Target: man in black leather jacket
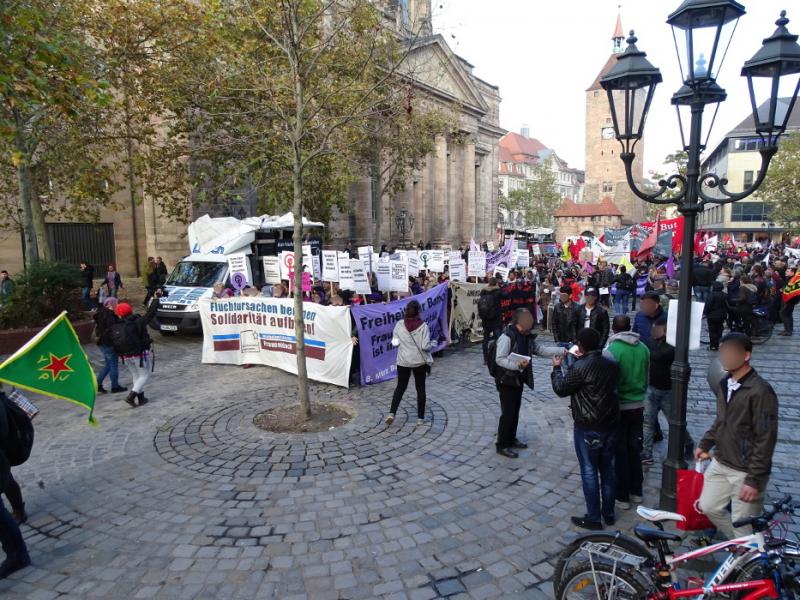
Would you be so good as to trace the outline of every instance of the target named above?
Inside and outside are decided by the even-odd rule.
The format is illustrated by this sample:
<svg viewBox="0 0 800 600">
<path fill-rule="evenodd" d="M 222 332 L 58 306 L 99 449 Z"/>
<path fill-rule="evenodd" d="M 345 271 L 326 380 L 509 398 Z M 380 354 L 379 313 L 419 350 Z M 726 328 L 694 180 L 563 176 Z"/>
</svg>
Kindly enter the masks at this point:
<svg viewBox="0 0 800 600">
<path fill-rule="evenodd" d="M 564 374 L 561 367 L 562 356 L 554 356 L 551 380 L 554 392 L 561 397 L 570 396 L 570 407 L 574 422 L 574 439 L 580 470 L 587 511 L 583 517 L 572 517 L 572 523 L 579 527 L 592 530 L 602 529 L 601 515 L 609 527 L 615 523 L 615 492 L 614 473 L 615 433 L 619 418 L 619 405 L 616 392 L 619 369 L 617 363 L 603 356 L 600 343 L 600 334 L 594 329 L 584 328 L 576 335 L 580 357 Z"/>
<path fill-rule="evenodd" d="M 579 321 L 578 308 L 571 298 L 572 291 L 571 287 L 567 285 L 560 288 L 560 302 L 553 308 L 552 327 L 554 338 L 557 343 L 574 343 L 577 332 L 582 326 L 579 325 Z"/>
<path fill-rule="evenodd" d="M 9 575 L 29 565 L 30 559 L 18 525 L 13 516 L 9 513 L 4 504 L 0 497 L 0 544 L 7 557 L 0 565 L 0 579 L 4 579 Z M 8 442 L 9 430 L 5 405 L 6 399 L 2 398 L 0 402 L 0 493 L 4 490 L 9 481 L 10 473 L 10 466 L 6 454 L 6 446 Z"/>
</svg>

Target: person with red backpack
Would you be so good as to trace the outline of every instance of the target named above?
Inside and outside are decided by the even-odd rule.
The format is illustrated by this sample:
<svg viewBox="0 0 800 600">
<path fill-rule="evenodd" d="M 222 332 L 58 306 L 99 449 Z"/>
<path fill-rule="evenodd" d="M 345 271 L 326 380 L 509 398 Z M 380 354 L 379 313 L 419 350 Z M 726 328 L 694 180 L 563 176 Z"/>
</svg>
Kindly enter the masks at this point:
<svg viewBox="0 0 800 600">
<path fill-rule="evenodd" d="M 19 409 L 15 410 L 11 401 L 7 399 L 6 395 L 0 392 L 0 492 L 8 492 L 11 476 L 10 468 L 13 463 L 21 464 L 27 456 L 21 456 L 29 453 L 32 442 L 32 428 L 28 431 L 21 433 L 29 433 L 29 436 L 20 436 L 20 429 L 16 426 Z M 6 508 L 2 498 L 0 498 L 0 545 L 7 556 L 0 566 L 0 579 L 4 579 L 13 573 L 30 565 L 31 563 L 27 548 L 16 520 Z"/>
<path fill-rule="evenodd" d="M 154 318 L 160 304 L 157 299 L 163 295 L 162 290 L 157 290 L 154 295 L 157 301 L 152 302 L 147 312 L 144 316 L 133 313 L 132 306 L 128 303 L 119 303 L 114 310 L 120 321 L 110 328 L 111 341 L 116 352 L 127 366 L 133 380 L 131 390 L 125 400 L 132 407 L 141 406 L 147 403 L 148 399 L 144 395 L 143 388 L 150 378 L 154 367 L 152 351 L 152 340 L 148 333 L 148 325 Z"/>
</svg>

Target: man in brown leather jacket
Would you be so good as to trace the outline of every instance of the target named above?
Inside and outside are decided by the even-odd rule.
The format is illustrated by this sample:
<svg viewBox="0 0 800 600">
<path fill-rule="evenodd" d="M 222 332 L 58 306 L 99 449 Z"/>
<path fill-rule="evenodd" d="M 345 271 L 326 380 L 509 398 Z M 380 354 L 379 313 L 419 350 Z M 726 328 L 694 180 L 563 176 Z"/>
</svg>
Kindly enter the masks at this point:
<svg viewBox="0 0 800 600">
<path fill-rule="evenodd" d="M 778 400 L 772 387 L 750 366 L 752 342 L 745 334 L 734 332 L 723 337 L 720 347 L 720 364 L 728 374 L 723 380 L 717 394 L 717 416 L 709 429 L 700 441 L 695 451 L 695 460 L 713 458 L 705 474 L 703 490 L 699 501 L 700 507 L 721 533 L 729 539 L 750 534 L 750 527 L 734 528 L 733 522 L 760 513 L 770 474 L 778 429 Z M 729 503 L 731 508 L 729 513 L 726 508 Z"/>
</svg>

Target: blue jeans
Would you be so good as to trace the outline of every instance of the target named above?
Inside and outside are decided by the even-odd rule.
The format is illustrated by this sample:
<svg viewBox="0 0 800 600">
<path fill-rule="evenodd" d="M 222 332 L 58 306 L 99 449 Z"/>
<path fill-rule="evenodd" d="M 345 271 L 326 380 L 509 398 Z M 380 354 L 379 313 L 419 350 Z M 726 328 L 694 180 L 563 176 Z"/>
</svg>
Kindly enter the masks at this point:
<svg viewBox="0 0 800 600">
<path fill-rule="evenodd" d="M 601 515 L 609 519 L 613 519 L 615 514 L 615 479 L 614 464 L 616 431 L 599 431 L 575 425 L 574 430 L 574 443 L 581 474 L 582 485 L 587 509 L 586 519 L 595 522 L 601 522 Z"/>
<path fill-rule="evenodd" d="M 708 286 L 694 286 L 693 288 L 696 301 L 701 302 L 705 302 L 710 295 L 711 288 Z"/>
<path fill-rule="evenodd" d="M 6 508 L 1 498 L 0 501 L 0 544 L 8 559 L 17 560 L 24 558 L 27 553 L 26 547 L 19 528 L 16 521 Z"/>
<path fill-rule="evenodd" d="M 622 291 L 618 290 L 614 297 L 614 308 L 615 314 L 628 314 L 630 292 L 626 291 Z"/>
<path fill-rule="evenodd" d="M 644 414 L 643 431 L 642 458 L 652 459 L 652 453 L 659 410 L 666 416 L 669 420 L 673 391 L 658 389 L 652 386 L 648 386 L 647 398 L 645 402 Z M 684 438 L 686 448 L 694 448 L 694 443 L 691 436 L 687 431 Z"/>
<path fill-rule="evenodd" d="M 82 300 L 86 308 L 90 310 L 93 308 L 90 296 L 91 288 L 87 287 L 81 288 L 81 294 Z"/>
<path fill-rule="evenodd" d="M 102 385 L 103 382 L 106 376 L 110 374 L 111 383 L 113 388 L 119 387 L 118 376 L 118 357 L 113 347 L 109 346 L 99 346 L 100 349 L 104 357 L 104 367 L 97 376 L 98 385 Z"/>
</svg>

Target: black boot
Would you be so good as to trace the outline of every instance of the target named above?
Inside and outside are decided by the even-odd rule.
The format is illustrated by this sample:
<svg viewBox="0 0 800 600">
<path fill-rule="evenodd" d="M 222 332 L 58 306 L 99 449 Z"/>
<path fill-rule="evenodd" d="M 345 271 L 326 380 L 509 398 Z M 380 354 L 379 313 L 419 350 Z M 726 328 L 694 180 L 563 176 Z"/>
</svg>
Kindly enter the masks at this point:
<svg viewBox="0 0 800 600">
<path fill-rule="evenodd" d="M 107 393 L 107 390 L 101 385 L 103 384 L 98 384 L 98 390 L 97 388 L 98 393 L 105 394 Z"/>
<path fill-rule="evenodd" d="M 127 403 L 132 407 L 136 407 L 135 399 L 137 398 L 137 393 L 133 391 L 131 391 L 126 398 L 125 401 Z"/>
<path fill-rule="evenodd" d="M 141 406 L 145 404 L 149 401 L 144 395 L 143 392 L 141 392 L 137 394 L 138 401 L 138 405 Z"/>
</svg>

